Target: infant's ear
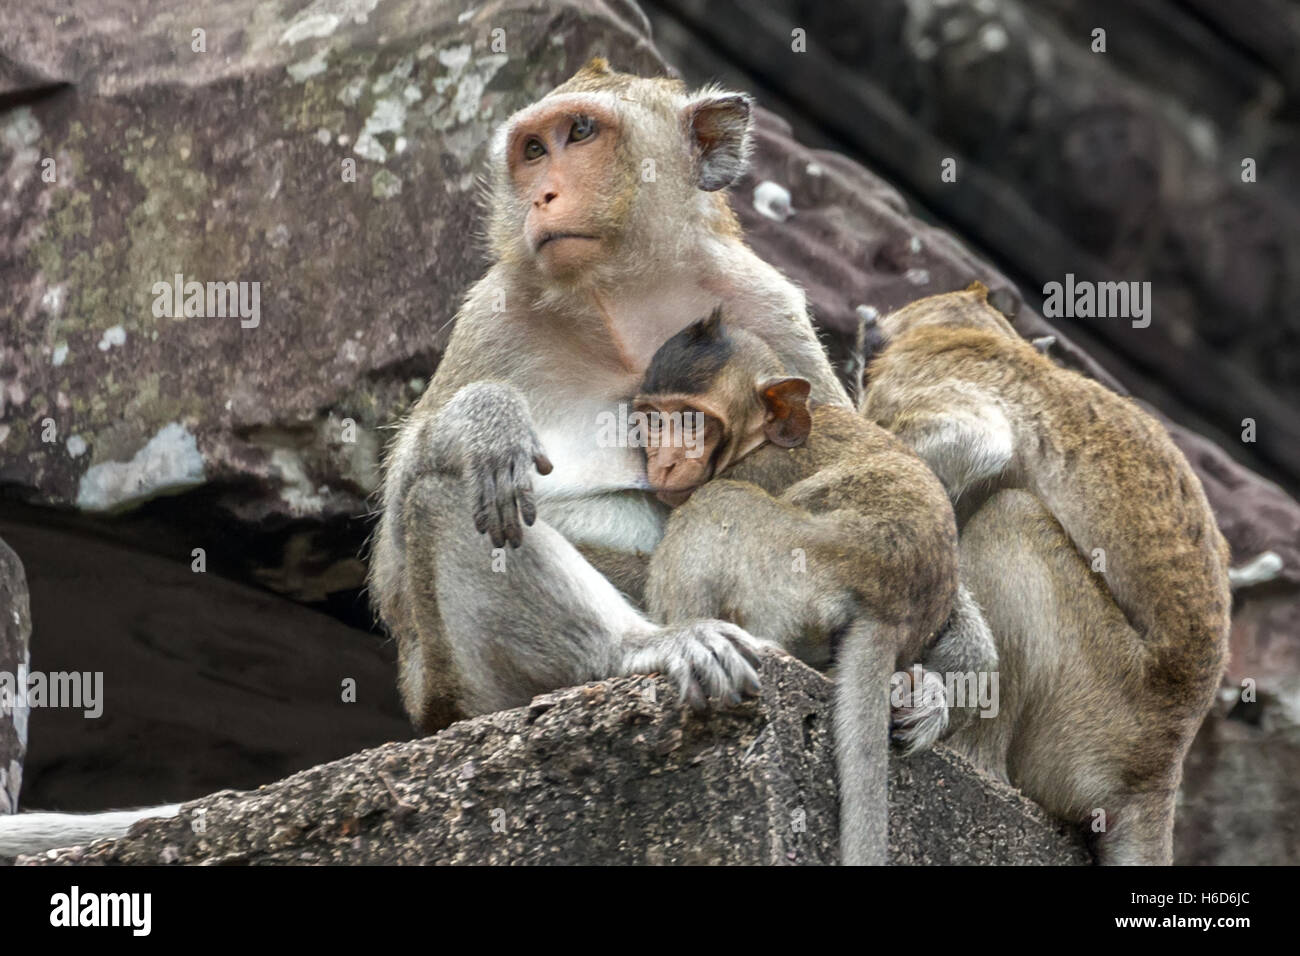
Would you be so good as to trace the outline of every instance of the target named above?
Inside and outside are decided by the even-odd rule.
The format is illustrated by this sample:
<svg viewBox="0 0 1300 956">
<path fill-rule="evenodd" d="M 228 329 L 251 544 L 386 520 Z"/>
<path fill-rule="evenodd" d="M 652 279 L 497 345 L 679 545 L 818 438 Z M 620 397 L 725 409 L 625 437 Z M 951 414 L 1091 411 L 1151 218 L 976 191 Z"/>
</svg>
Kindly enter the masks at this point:
<svg viewBox="0 0 1300 956">
<path fill-rule="evenodd" d="M 781 447 L 790 448 L 800 446 L 806 441 L 811 429 L 811 416 L 808 406 L 811 385 L 806 379 L 794 377 L 767 380 L 759 385 L 758 394 L 766 410 L 764 432 L 768 440 Z"/>
<path fill-rule="evenodd" d="M 705 92 L 685 106 L 684 114 L 697 163 L 696 172 L 698 188 L 705 191 L 714 191 L 730 186 L 747 170 L 750 140 L 752 98 L 743 93 Z"/>
</svg>

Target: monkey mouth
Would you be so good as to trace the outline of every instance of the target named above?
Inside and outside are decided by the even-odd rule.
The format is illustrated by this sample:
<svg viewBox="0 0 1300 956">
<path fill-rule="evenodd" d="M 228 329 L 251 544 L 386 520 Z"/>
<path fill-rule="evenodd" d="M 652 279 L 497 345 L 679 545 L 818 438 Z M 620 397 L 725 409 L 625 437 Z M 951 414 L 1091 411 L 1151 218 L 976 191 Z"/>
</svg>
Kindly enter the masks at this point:
<svg viewBox="0 0 1300 956">
<path fill-rule="evenodd" d="M 597 241 L 598 237 L 591 235 L 560 231 L 544 233 L 537 242 L 534 251 L 539 252 L 544 247 L 553 241 L 565 239 L 579 239 L 591 241 Z"/>
</svg>

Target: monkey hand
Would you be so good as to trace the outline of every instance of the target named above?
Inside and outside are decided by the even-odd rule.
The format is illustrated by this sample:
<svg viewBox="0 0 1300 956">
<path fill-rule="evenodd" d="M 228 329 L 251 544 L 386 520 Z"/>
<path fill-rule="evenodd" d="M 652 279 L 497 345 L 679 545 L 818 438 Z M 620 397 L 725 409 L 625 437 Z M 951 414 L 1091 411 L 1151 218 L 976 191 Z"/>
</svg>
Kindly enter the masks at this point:
<svg viewBox="0 0 1300 956">
<path fill-rule="evenodd" d="M 661 627 L 629 644 L 623 663 L 623 674 L 659 673 L 665 675 L 676 687 L 683 701 L 697 712 L 706 709 L 708 700 L 718 700 L 730 704 L 739 704 L 743 697 L 755 697 L 759 691 L 759 653 L 776 645 L 756 638 L 737 625 L 717 620 L 704 620 L 685 625 Z"/>
<path fill-rule="evenodd" d="M 928 750 L 941 738 L 949 723 L 948 705 L 944 682 L 940 674 L 925 670 L 919 665 L 915 665 L 909 670 L 893 674 L 890 680 L 891 741 L 900 748 L 903 757 Z"/>
<path fill-rule="evenodd" d="M 522 542 L 523 527 L 535 523 L 537 513 L 531 476 L 533 466 L 542 475 L 550 474 L 552 467 L 534 430 L 526 401 L 516 389 L 499 383 L 483 382 L 463 387 L 444 411 L 452 414 L 462 426 L 460 455 L 467 488 L 473 503 L 473 521 L 477 531 L 488 535 L 494 547 L 499 548 L 507 542 L 516 549 Z"/>
</svg>

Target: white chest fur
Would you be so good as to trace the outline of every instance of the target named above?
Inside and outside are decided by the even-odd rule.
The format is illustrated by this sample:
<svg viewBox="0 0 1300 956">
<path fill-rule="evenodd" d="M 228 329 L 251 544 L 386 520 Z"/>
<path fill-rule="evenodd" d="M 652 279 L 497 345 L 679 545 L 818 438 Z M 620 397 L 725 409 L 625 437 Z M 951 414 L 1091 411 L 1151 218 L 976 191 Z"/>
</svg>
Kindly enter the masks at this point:
<svg viewBox="0 0 1300 956">
<path fill-rule="evenodd" d="M 575 544 L 593 544 L 625 550 L 652 551 L 661 536 L 667 511 L 648 494 L 643 450 L 625 444 L 626 397 L 573 403 L 538 424 L 539 438 L 554 467 L 552 473 L 536 479 L 539 515 Z"/>
</svg>

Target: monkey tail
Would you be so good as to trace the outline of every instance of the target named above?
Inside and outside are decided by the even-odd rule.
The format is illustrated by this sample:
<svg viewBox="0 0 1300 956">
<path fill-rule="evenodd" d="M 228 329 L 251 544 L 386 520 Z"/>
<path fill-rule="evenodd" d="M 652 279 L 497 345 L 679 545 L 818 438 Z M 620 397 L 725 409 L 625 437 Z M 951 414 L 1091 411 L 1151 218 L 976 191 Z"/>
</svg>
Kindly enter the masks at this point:
<svg viewBox="0 0 1300 956">
<path fill-rule="evenodd" d="M 115 838 L 125 835 L 133 824 L 143 819 L 173 817 L 179 813 L 180 803 L 132 810 L 85 813 L 25 812 L 9 815 L 0 815 L 0 857 L 15 857 L 22 854 L 40 853 L 53 849 L 88 844 L 95 840 Z"/>
<path fill-rule="evenodd" d="M 839 651 L 834 724 L 840 791 L 840 841 L 843 865 L 882 865 L 887 862 L 888 821 L 889 682 L 898 648 L 905 637 L 902 628 L 862 619 L 851 628 Z"/>
</svg>

